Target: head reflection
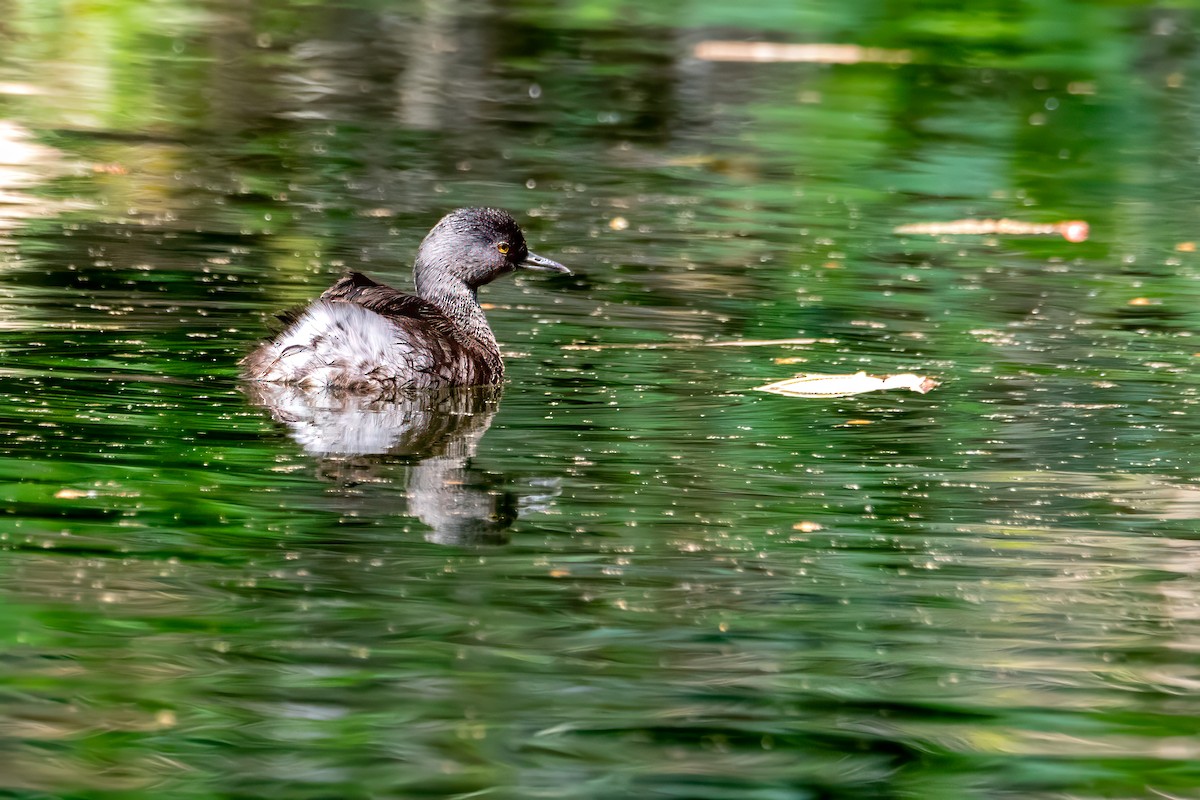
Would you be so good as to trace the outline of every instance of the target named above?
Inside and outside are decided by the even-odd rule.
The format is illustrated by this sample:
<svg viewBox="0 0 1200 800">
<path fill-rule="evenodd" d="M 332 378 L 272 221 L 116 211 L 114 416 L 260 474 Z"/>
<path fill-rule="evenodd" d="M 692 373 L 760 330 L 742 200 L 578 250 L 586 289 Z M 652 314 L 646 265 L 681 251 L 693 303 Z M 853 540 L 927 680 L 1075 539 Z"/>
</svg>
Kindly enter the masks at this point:
<svg viewBox="0 0 1200 800">
<path fill-rule="evenodd" d="M 499 408 L 500 387 L 474 387 L 403 393 L 386 397 L 365 396 L 347 392 L 307 390 L 282 384 L 248 383 L 245 388 L 252 401 L 268 410 L 274 419 L 287 427 L 292 438 L 310 455 L 318 459 L 319 475 L 350 491 L 368 484 L 393 484 L 397 468 L 403 470 L 408 512 L 430 527 L 427 540 L 447 544 L 501 543 L 507 541 L 507 530 L 517 517 L 518 503 L 514 493 L 496 488 L 497 479 L 469 465 Z M 353 491 L 357 511 L 369 510 L 373 500 Z M 395 493 L 386 493 L 386 512 L 395 512 Z"/>
</svg>

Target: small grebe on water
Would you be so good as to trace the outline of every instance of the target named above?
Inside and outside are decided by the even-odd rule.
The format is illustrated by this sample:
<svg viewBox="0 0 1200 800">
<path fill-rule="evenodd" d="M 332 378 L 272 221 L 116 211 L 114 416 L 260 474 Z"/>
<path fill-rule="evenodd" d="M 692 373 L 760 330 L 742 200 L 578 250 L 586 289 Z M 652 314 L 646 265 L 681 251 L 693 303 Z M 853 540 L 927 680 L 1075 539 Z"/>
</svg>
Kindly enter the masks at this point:
<svg viewBox="0 0 1200 800">
<path fill-rule="evenodd" d="M 477 288 L 519 268 L 571 274 L 564 265 L 529 252 L 521 228 L 507 212 L 486 207 L 455 210 L 439 221 L 422 241 L 414 265 L 416 295 L 409 295 L 354 272 L 344 276 L 297 316 L 287 319 L 287 329 L 242 359 L 243 376 L 251 380 L 354 392 L 374 392 L 501 383 L 504 369 L 497 342 L 477 299 Z"/>
</svg>

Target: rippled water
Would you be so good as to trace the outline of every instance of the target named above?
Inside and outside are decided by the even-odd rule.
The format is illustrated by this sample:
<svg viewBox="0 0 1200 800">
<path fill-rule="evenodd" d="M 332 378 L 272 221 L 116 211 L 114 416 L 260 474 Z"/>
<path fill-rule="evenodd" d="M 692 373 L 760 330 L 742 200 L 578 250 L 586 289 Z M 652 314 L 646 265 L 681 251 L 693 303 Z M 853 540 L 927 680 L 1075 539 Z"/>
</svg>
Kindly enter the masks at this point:
<svg viewBox="0 0 1200 800">
<path fill-rule="evenodd" d="M 1012 10 L 689 4 L 653 10 L 610 4 L 116 2 L 84 7 L 8 0 L 0 72 L 0 529 L 0 795 L 7 797 L 1031 798 L 1193 797 L 1200 785 L 1200 584 L 1197 351 L 1195 15 L 1187 9 L 1059 3 Z M 238 384 L 236 361 L 266 332 L 271 313 L 308 300 L 346 267 L 406 286 L 415 244 L 442 212 L 468 202 L 512 209 L 536 250 L 570 265 L 577 275 L 499 282 L 483 292 L 509 367 L 503 392 L 460 391 L 388 404 L 267 392 Z M 913 51 L 907 65 L 702 62 L 692 47 L 708 39 L 848 43 Z M 799 372 L 852 373 L 934 375 L 938 389 L 809 401 L 753 389 Z M 1043 237 L 896 235 L 896 226 L 968 218 L 1090 222 L 1089 242 Z"/>
</svg>

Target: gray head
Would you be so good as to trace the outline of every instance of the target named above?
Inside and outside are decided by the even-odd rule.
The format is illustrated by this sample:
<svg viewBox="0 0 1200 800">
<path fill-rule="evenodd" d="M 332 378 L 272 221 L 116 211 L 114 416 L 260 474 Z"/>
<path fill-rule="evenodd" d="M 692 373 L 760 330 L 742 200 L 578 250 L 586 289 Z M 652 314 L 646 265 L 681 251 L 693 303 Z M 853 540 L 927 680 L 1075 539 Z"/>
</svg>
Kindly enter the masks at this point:
<svg viewBox="0 0 1200 800">
<path fill-rule="evenodd" d="M 434 226 L 421 243 L 414 267 L 414 275 L 418 294 L 427 297 L 443 288 L 447 281 L 460 281 L 473 291 L 503 275 L 520 268 L 548 271 L 571 274 L 567 268 L 556 262 L 529 252 L 523 233 L 514 219 L 506 211 L 490 208 L 462 208 L 449 213 Z"/>
</svg>

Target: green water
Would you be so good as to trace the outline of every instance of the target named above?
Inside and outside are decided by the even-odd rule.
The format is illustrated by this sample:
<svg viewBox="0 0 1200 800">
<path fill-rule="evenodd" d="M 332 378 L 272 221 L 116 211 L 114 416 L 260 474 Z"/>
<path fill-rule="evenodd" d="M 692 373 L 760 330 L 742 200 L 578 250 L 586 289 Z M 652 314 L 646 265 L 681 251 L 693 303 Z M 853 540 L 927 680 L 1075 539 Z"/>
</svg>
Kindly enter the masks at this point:
<svg viewBox="0 0 1200 800">
<path fill-rule="evenodd" d="M 1033 4 L 483 2 L 0 0 L 0 703 L 0 798 L 727 798 L 731 799 L 1200 797 L 1200 465 L 1197 455 L 1200 150 L 1200 18 L 1191 4 L 1049 2 Z M 534 250 L 572 266 L 576 276 L 505 279 L 482 292 L 508 364 L 504 391 L 322 409 L 238 384 L 236 363 L 266 331 L 271 314 L 312 298 L 346 267 L 404 286 L 417 242 L 443 212 L 463 204 L 505 206 L 523 223 Z M 912 52 L 906 64 L 723 63 L 694 58 L 697 42 L 729 39 L 852 44 Z M 753 390 L 798 372 L 851 373 L 934 375 L 938 389 L 807 401 Z M 1092 238 L 896 235 L 896 226 L 970 218 L 1089 222 Z"/>
</svg>

